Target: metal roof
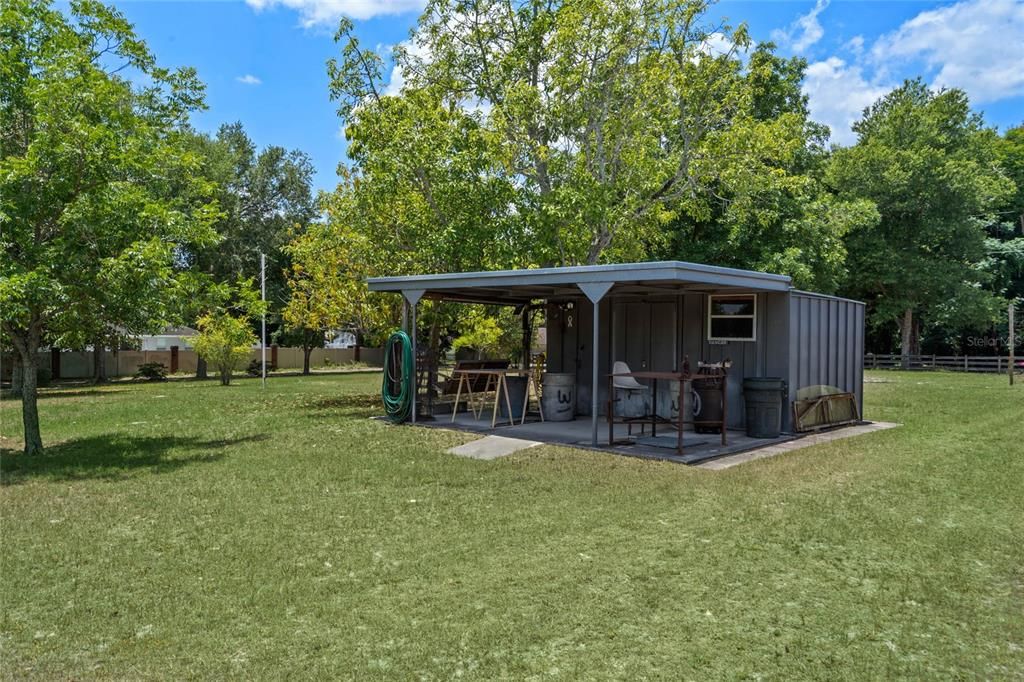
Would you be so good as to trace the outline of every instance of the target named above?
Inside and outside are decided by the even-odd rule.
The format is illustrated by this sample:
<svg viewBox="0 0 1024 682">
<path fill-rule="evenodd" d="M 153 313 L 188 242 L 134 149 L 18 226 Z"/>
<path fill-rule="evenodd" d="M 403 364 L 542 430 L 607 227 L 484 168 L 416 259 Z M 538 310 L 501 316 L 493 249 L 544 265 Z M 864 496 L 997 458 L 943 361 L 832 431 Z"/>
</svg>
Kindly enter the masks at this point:
<svg viewBox="0 0 1024 682">
<path fill-rule="evenodd" d="M 473 302 L 520 304 L 531 300 L 579 296 L 581 291 L 580 285 L 595 284 L 610 284 L 615 294 L 677 293 L 681 290 L 714 291 L 725 289 L 784 292 L 791 291 L 792 283 L 788 276 L 678 261 L 653 262 L 438 274 L 369 278 L 368 283 L 370 291 L 420 293 L 427 298 Z"/>
</svg>

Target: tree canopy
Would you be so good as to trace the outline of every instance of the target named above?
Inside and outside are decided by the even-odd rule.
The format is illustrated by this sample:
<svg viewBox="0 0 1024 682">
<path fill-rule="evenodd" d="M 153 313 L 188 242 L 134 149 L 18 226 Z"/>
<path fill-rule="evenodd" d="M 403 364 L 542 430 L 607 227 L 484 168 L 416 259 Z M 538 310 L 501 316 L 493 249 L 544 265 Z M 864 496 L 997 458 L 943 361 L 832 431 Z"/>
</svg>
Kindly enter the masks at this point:
<svg viewBox="0 0 1024 682">
<path fill-rule="evenodd" d="M 879 224 L 850 232 L 848 241 L 850 278 L 845 290 L 869 302 L 873 324 L 899 323 L 903 353 L 917 352 L 921 314 L 954 327 L 988 324 L 998 313 L 997 299 L 983 287 L 987 275 L 979 265 L 986 253 L 985 225 L 992 222 L 992 212 L 1014 191 L 1013 183 L 999 169 L 996 132 L 984 126 L 981 117 L 971 112 L 966 95 L 961 90 L 931 90 L 919 80 L 907 82 L 870 106 L 854 127 L 859 139 L 853 147 L 837 150 L 828 170 L 828 180 L 840 195 L 873 200 L 881 217 Z"/>
<path fill-rule="evenodd" d="M 0 11 L 0 97 L 1 109 L 0 211 L 4 257 L 0 263 L 0 324 L 26 368 L 22 392 L 26 453 L 42 450 L 36 407 L 35 374 L 37 351 L 42 344 L 114 324 L 134 333 L 160 326 L 167 317 L 168 293 L 173 290 L 174 262 L 179 249 L 209 244 L 216 238 L 211 226 L 219 213 L 208 182 L 197 172 L 200 160 L 187 146 L 181 129 L 190 112 L 203 105 L 203 88 L 192 69 L 169 70 L 158 66 L 153 56 L 119 12 L 92 0 L 75 0 L 64 13 L 39 0 L 10 0 Z M 188 192 L 169 191 L 174 186 L 188 185 Z"/>
</svg>

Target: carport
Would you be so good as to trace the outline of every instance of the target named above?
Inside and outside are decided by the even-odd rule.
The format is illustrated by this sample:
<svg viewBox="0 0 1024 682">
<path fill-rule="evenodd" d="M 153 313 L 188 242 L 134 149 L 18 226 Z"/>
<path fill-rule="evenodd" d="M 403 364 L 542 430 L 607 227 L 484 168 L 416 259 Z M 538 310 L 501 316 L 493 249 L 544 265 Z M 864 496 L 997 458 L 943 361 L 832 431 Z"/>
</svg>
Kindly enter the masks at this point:
<svg viewBox="0 0 1024 682">
<path fill-rule="evenodd" d="M 527 307 L 543 303 L 547 313 L 547 371 L 576 373 L 576 414 L 590 419 L 590 446 L 598 446 L 601 417 L 607 402 L 606 378 L 614 361 L 626 361 L 634 370 L 679 371 L 683 358 L 716 362 L 731 359 L 732 367 L 728 376 L 730 428 L 743 428 L 741 385 L 744 377 L 773 376 L 785 379 L 789 404 L 800 387 L 826 383 L 856 394 L 858 405 L 862 400 L 864 306 L 861 302 L 795 290 L 788 276 L 675 261 L 370 278 L 370 291 L 400 293 L 405 299 L 407 327 L 414 330 L 418 303 L 423 299 Z M 730 308 L 740 310 L 744 315 L 716 314 Z M 784 412 L 784 429 L 790 426 L 788 403 Z"/>
</svg>

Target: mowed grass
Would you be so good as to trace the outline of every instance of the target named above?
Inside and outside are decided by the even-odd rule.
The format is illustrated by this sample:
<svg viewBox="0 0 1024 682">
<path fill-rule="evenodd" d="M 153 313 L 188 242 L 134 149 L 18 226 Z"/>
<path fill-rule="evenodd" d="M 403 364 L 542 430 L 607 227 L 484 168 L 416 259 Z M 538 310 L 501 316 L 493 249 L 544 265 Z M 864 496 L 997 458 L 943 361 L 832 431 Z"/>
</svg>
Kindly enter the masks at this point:
<svg viewBox="0 0 1024 682">
<path fill-rule="evenodd" d="M 377 375 L 273 379 L 262 392 L 258 380 L 242 380 L 231 386 L 190 382 L 47 391 L 40 404 L 48 452 L 35 460 L 19 455 L 19 404 L 3 401 L 0 663 L 4 679 L 293 678 L 409 679 L 636 678 L 739 679 L 1021 678 L 1024 674 L 1024 385 L 1009 389 L 1005 377 L 895 372 L 871 374 L 865 416 L 905 426 L 715 472 L 544 445 L 491 463 L 444 454 L 470 435 L 378 422 Z"/>
</svg>

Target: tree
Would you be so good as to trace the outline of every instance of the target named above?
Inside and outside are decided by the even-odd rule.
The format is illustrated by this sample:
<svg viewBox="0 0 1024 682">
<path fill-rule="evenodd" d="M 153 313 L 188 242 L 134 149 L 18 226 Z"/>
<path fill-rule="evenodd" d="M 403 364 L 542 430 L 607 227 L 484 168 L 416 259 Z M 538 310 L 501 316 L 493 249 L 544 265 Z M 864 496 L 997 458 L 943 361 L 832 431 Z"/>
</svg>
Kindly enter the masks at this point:
<svg viewBox="0 0 1024 682">
<path fill-rule="evenodd" d="M 153 57 L 120 13 L 92 0 L 75 0 L 65 15 L 43 0 L 10 0 L 0 11 L 0 34 L 4 44 L 0 60 L 0 144 L 0 194 L 4 257 L 0 263 L 0 325 L 19 355 L 24 369 L 22 401 L 26 454 L 42 451 L 37 407 L 36 372 L 39 348 L 45 343 L 115 324 L 134 334 L 160 327 L 168 311 L 167 292 L 173 288 L 175 254 L 182 249 L 210 243 L 215 237 L 210 225 L 216 214 L 195 156 L 188 151 L 181 130 L 190 112 L 202 105 L 203 88 L 192 69 L 168 70 L 157 66 Z M 170 178 L 186 180 L 192 190 L 179 196 L 167 191 Z"/>
<path fill-rule="evenodd" d="M 702 0 L 623 4 L 602 0 L 539 3 L 522 0 L 435 0 L 428 5 L 408 44 L 396 50 L 396 66 L 404 87 L 396 94 L 382 85 L 383 62 L 376 54 L 361 48 L 349 22 L 342 22 L 337 38 L 343 43 L 341 59 L 330 64 L 331 86 L 349 135 L 358 141 L 393 130 L 422 131 L 421 114 L 430 110 L 442 112 L 479 139 L 486 181 L 503 190 L 479 215 L 490 223 L 500 249 L 506 234 L 524 235 L 515 242 L 529 264 L 552 265 L 646 258 L 665 246 L 665 229 L 685 204 L 705 202 L 726 170 L 737 177 L 732 187 L 741 192 L 745 168 L 763 169 L 749 140 L 760 136 L 760 146 L 777 144 L 769 127 L 752 127 L 747 134 L 732 126 L 787 105 L 784 89 L 769 80 L 799 81 L 789 63 L 762 78 L 745 76 L 741 54 L 750 46 L 746 31 L 710 23 Z M 420 139 L 425 152 L 416 156 L 417 144 L 403 136 L 405 153 L 392 154 L 388 146 L 353 146 L 354 169 L 361 182 L 382 180 L 380 174 L 364 172 L 383 156 L 421 199 L 408 206 L 434 208 L 435 175 L 446 175 L 465 156 L 425 135 Z M 443 234 L 460 234 L 441 210 L 431 230 Z M 392 212 L 403 218 L 407 211 L 404 202 Z M 800 126 L 800 119 L 780 122 L 781 126 Z M 385 115 L 392 123 L 379 125 Z"/>
<path fill-rule="evenodd" d="M 257 341 L 248 320 L 224 311 L 204 315 L 197 321 L 199 334 L 194 341 L 194 347 L 197 353 L 203 356 L 217 371 L 222 385 L 229 385 L 234 370 L 248 357 Z"/>
<path fill-rule="evenodd" d="M 918 347 L 921 319 L 929 315 L 953 326 L 980 325 L 992 320 L 999 307 L 995 298 L 981 288 L 986 273 L 978 266 L 985 255 L 985 225 L 993 220 L 989 214 L 1012 190 L 1012 183 L 998 170 L 994 131 L 984 128 L 980 116 L 971 113 L 966 95 L 957 89 L 932 91 L 919 80 L 907 81 L 868 108 L 854 127 L 859 139 L 853 147 L 837 151 L 828 170 L 829 182 L 841 196 L 868 199 L 876 203 L 881 219 L 877 225 L 854 230 L 847 237 L 850 276 L 845 292 L 868 301 L 871 320 L 876 327 L 897 323 L 905 365 Z"/>
<path fill-rule="evenodd" d="M 327 222 L 312 225 L 309 230 L 298 236 L 284 249 L 293 265 L 285 272 L 291 296 L 282 314 L 285 324 L 300 336 L 304 354 L 303 373 L 309 374 L 309 356 L 312 348 L 322 345 L 326 333 L 331 330 L 345 328 L 353 330 L 360 345 L 367 334 L 372 334 L 376 340 L 392 328 L 397 317 L 397 310 L 391 298 L 369 293 L 364 282 L 370 271 L 368 264 L 371 254 L 385 249 L 373 248 L 364 236 L 350 227 L 353 215 L 350 195 L 340 192 L 326 199 Z"/>
<path fill-rule="evenodd" d="M 1016 189 L 1000 206 L 993 223 L 988 226 L 989 239 L 987 243 L 989 257 L 984 267 L 992 276 L 991 289 L 1010 299 L 1024 299 L 1024 124 L 1007 130 L 997 143 L 997 152 L 1000 165 L 1004 172 L 1014 183 Z"/>
<path fill-rule="evenodd" d="M 313 348 L 323 346 L 326 333 L 342 326 L 347 322 L 346 315 L 353 283 L 346 269 L 346 250 L 334 247 L 329 228 L 319 225 L 294 240 L 284 249 L 292 259 L 292 265 L 285 273 L 290 295 L 288 302 L 283 311 L 283 318 L 287 328 L 297 333 L 303 352 L 303 374 L 307 376 L 310 372 L 310 355 Z"/>
<path fill-rule="evenodd" d="M 284 271 L 289 263 L 283 248 L 294 235 L 301 232 L 318 214 L 312 185 L 314 168 L 308 155 L 299 150 L 289 150 L 274 144 L 259 150 L 239 122 L 220 126 L 215 136 L 191 132 L 191 145 L 202 160 L 202 174 L 216 183 L 218 204 L 222 212 L 213 226 L 221 238 L 214 248 L 198 249 L 186 254 L 185 263 L 200 272 L 210 275 L 214 281 L 227 282 L 255 276 L 259 273 L 261 252 L 267 256 L 267 296 L 271 311 L 279 311 L 288 297 Z"/>
<path fill-rule="evenodd" d="M 749 93 L 735 108 L 727 129 L 722 131 L 708 151 L 721 159 L 716 173 L 705 180 L 710 190 L 684 199 L 668 227 L 669 241 L 660 254 L 665 257 L 790 275 L 798 287 L 834 293 L 846 277 L 844 237 L 849 231 L 878 222 L 878 214 L 870 200 L 837 198 L 822 182 L 822 171 L 828 155 L 825 146 L 828 129 L 811 121 L 801 85 L 806 62 L 801 58 L 784 59 L 775 55 L 772 43 L 761 43 L 752 51 L 745 69 L 735 71 L 735 89 Z M 744 149 L 743 155 L 730 151 Z"/>
</svg>

